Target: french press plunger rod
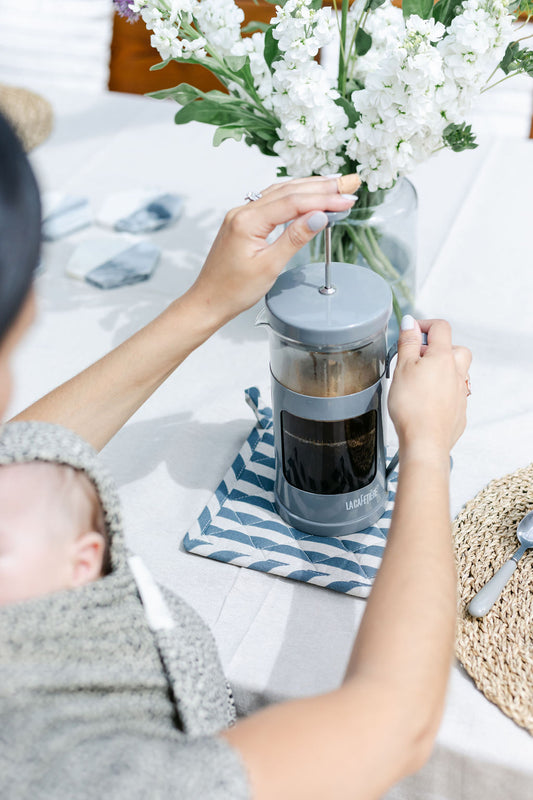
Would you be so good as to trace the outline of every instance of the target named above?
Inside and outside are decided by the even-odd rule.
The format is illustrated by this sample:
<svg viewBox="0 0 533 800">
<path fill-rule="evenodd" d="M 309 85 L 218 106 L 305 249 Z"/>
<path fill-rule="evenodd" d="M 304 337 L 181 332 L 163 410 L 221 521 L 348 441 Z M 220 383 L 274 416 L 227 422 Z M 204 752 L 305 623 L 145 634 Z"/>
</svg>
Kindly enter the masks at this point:
<svg viewBox="0 0 533 800">
<path fill-rule="evenodd" d="M 335 223 L 344 219 L 349 215 L 350 210 L 338 212 L 326 212 L 326 216 L 328 217 L 328 223 L 324 231 L 325 243 L 325 283 L 319 290 L 321 294 L 328 295 L 334 294 L 336 292 L 336 288 L 331 281 L 331 231 L 332 227 Z"/>
</svg>

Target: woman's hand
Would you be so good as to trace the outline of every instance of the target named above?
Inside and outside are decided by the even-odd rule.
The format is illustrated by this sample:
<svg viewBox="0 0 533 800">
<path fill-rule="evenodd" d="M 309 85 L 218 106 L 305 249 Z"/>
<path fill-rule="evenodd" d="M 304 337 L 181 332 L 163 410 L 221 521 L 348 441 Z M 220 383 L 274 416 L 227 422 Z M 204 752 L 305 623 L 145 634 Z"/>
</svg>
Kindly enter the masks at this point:
<svg viewBox="0 0 533 800">
<path fill-rule="evenodd" d="M 426 457 L 431 454 L 447 455 L 464 430 L 466 422 L 466 408 L 468 392 L 467 380 L 471 357 L 470 351 L 463 347 L 452 347 L 451 329 L 448 323 L 442 320 L 428 320 L 417 323 L 411 316 L 403 319 L 398 345 L 398 360 L 389 396 L 389 411 L 399 437 L 401 451 Z M 428 341 L 427 347 L 422 345 L 422 332 L 427 333 Z"/>
<path fill-rule="evenodd" d="M 327 222 L 325 211 L 343 211 L 351 208 L 355 200 L 352 194 L 360 185 L 360 179 L 356 174 L 337 179 L 333 177 L 315 177 L 294 180 L 272 186 L 262 192 L 262 198 L 230 211 L 227 215 L 198 278 L 187 294 L 202 311 L 214 329 L 254 304 L 268 291 L 286 263 L 294 254 L 324 228 Z M 266 239 L 276 226 L 293 221 L 275 242 L 269 244 Z"/>
</svg>

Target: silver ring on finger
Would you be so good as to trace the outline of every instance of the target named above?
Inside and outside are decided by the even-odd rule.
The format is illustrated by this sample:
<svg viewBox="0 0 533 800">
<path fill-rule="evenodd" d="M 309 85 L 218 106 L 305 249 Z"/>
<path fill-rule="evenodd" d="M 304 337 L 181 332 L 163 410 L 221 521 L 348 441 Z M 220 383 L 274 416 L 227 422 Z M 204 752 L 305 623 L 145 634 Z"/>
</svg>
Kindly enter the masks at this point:
<svg viewBox="0 0 533 800">
<path fill-rule="evenodd" d="M 250 191 L 245 196 L 245 201 L 251 202 L 256 201 L 262 198 L 262 194 L 260 192 Z"/>
</svg>

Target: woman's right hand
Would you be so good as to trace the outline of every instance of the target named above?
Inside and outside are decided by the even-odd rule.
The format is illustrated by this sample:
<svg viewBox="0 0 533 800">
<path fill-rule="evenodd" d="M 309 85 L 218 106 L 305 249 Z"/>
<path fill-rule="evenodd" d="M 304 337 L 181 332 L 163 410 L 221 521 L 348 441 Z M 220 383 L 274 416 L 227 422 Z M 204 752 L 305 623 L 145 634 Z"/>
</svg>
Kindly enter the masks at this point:
<svg viewBox="0 0 533 800">
<path fill-rule="evenodd" d="M 389 395 L 389 412 L 399 437 L 400 451 L 425 456 L 433 453 L 447 455 L 464 430 L 466 423 L 466 409 L 468 392 L 468 372 L 471 361 L 471 353 L 466 347 L 453 347 L 450 324 L 443 320 L 425 320 L 418 322 L 411 317 L 404 317 L 398 343 L 398 360 Z M 422 345 L 422 332 L 427 334 L 428 345 Z"/>
<path fill-rule="evenodd" d="M 349 211 L 356 200 L 352 193 L 360 186 L 360 178 L 354 174 L 341 177 L 315 177 L 296 179 L 273 185 L 262 191 L 260 199 L 235 208 L 228 212 L 199 276 L 187 294 L 188 299 L 214 330 L 242 311 L 253 305 L 266 294 L 287 262 L 327 224 L 326 211 Z M 269 242 L 269 236 L 277 226 L 288 224 L 285 230 L 273 243 Z"/>
</svg>

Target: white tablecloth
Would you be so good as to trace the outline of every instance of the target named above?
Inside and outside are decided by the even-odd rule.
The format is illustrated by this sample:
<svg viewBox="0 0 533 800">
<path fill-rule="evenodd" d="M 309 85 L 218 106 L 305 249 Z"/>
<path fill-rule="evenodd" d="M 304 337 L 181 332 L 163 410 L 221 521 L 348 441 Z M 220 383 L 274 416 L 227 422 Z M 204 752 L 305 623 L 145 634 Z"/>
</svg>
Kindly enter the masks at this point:
<svg viewBox="0 0 533 800">
<path fill-rule="evenodd" d="M 212 627 L 240 706 L 249 711 L 267 702 L 329 690 L 340 682 L 365 602 L 317 588 L 192 556 L 181 548 L 182 538 L 211 495 L 255 421 L 243 400 L 243 388 L 257 384 L 268 398 L 268 351 L 264 332 L 253 327 L 254 309 L 231 322 L 191 357 L 141 409 L 103 452 L 120 486 L 129 544 L 141 554 L 156 577 L 192 604 Z M 194 280 L 226 209 L 241 203 L 246 191 L 266 186 L 275 178 L 275 162 L 231 140 L 218 149 L 211 148 L 212 129 L 202 125 L 173 126 L 174 105 L 115 94 L 88 99 L 65 95 L 53 99 L 57 115 L 55 134 L 32 157 L 43 188 L 88 195 L 96 208 L 114 190 L 154 186 L 181 192 L 186 196 L 186 214 L 177 226 L 154 235 L 165 256 L 150 282 L 106 293 L 64 277 L 64 265 L 75 244 L 93 233 L 84 231 L 44 248 L 45 270 L 38 280 L 41 314 L 16 361 L 16 393 L 11 409 L 14 413 L 107 351 L 150 319 Z M 419 306 L 425 316 L 442 315 L 453 323 L 455 340 L 469 346 L 474 354 L 468 430 L 456 448 L 452 478 L 452 513 L 491 479 L 531 462 L 533 450 L 532 356 L 533 344 L 531 229 L 533 186 L 533 141 L 485 140 L 479 149 L 461 154 L 444 153 L 418 170 L 413 179 L 420 197 Z M 432 760 L 422 771 L 393 789 L 388 797 L 395 800 L 435 799 L 470 800 L 533 797 L 533 740 L 479 693 L 459 666 L 453 670 L 447 705 Z"/>
</svg>

